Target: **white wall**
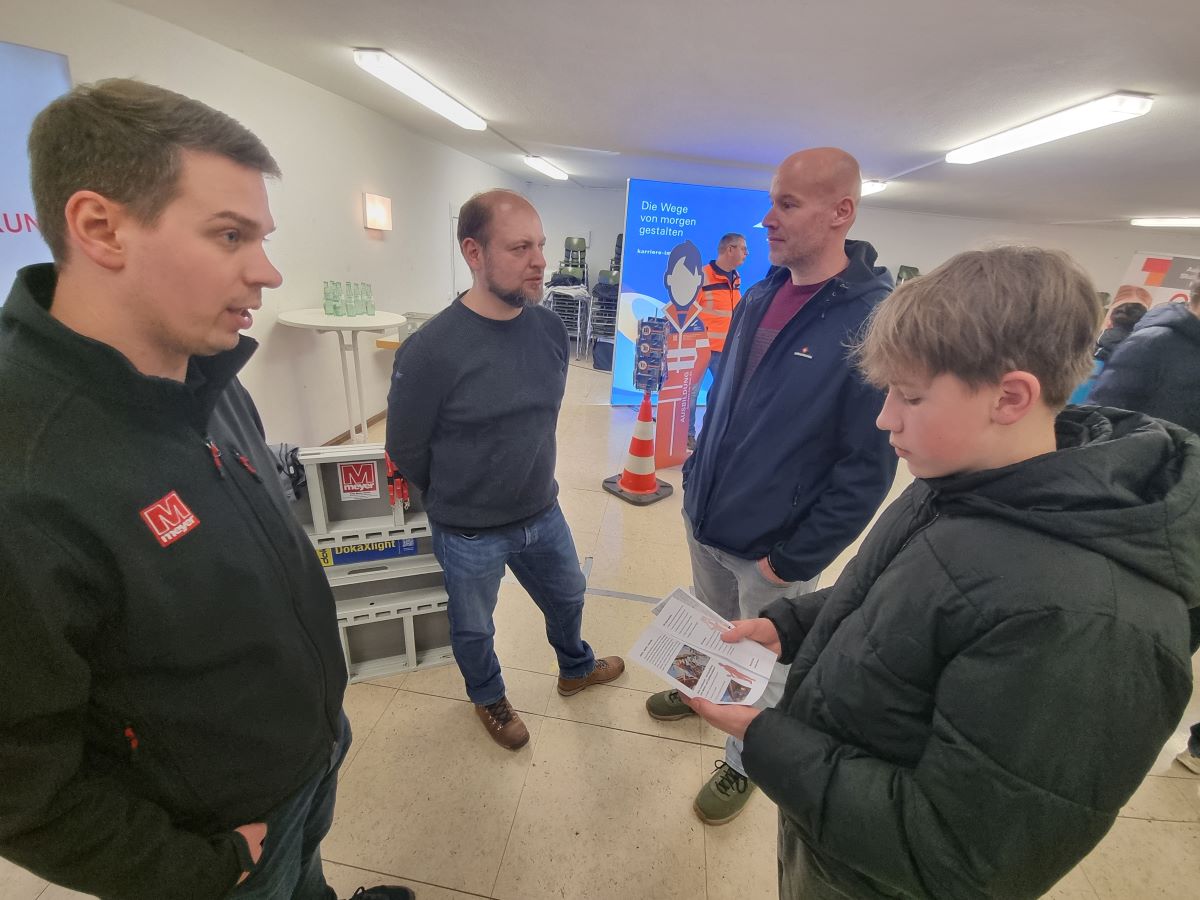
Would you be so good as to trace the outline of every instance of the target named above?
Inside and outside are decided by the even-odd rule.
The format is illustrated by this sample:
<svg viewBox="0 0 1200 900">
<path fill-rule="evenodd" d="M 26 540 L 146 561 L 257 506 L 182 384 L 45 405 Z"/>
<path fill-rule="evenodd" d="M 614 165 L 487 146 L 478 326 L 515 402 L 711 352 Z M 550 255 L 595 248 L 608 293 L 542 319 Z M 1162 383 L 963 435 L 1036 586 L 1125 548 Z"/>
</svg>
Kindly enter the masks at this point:
<svg viewBox="0 0 1200 900">
<path fill-rule="evenodd" d="M 880 262 L 894 272 L 899 265 L 914 265 L 924 274 L 959 251 L 982 248 L 999 243 L 1023 243 L 1064 250 L 1074 257 L 1091 276 L 1098 291 L 1115 292 L 1135 253 L 1146 250 L 1200 256 L 1200 237 L 1130 226 L 1064 226 L 1025 224 L 995 220 L 962 218 L 877 209 L 863 205 L 850 237 L 870 241 L 880 253 Z"/>
<path fill-rule="evenodd" d="M 198 98 L 238 118 L 264 140 L 283 168 L 284 180 L 271 186 L 271 203 L 279 229 L 271 241 L 269 253 L 286 278 L 282 289 L 267 293 L 251 334 L 263 344 L 242 378 L 260 405 L 270 438 L 304 444 L 321 444 L 347 427 L 335 337 L 288 328 L 275 322 L 279 310 L 318 306 L 323 279 L 371 281 L 380 309 L 434 311 L 446 305 L 453 292 L 451 215 L 471 193 L 499 185 L 523 191 L 541 212 L 548 239 L 548 265 L 558 264 L 565 236 L 587 236 L 591 272 L 607 267 L 616 235 L 623 229 L 625 191 L 542 183 L 517 178 L 449 148 L 417 136 L 380 115 L 175 26 L 104 0 L 0 0 L 4 40 L 67 54 L 76 83 L 114 76 L 136 76 Z M 1198 253 L 1200 239 L 1129 228 L 1055 227 L 922 215 L 866 207 L 853 234 L 873 241 L 889 268 L 908 263 L 926 271 L 957 251 L 1002 240 L 1020 240 L 1061 247 L 1076 256 L 1091 273 L 1100 290 L 1113 290 L 1136 250 Z M 368 415 L 384 410 L 391 357 L 366 336 L 362 340 Z M 374 238 L 361 227 L 361 194 L 364 190 L 392 197 L 395 231 Z"/>
<path fill-rule="evenodd" d="M 1127 226 L 1062 226 L 1027 224 L 998 220 L 961 218 L 873 208 L 868 203 L 861 207 L 851 238 L 869 240 L 880 253 L 880 262 L 894 272 L 899 265 L 915 265 L 924 273 L 959 252 L 999 243 L 1026 243 L 1062 249 L 1071 254 L 1092 276 L 1098 290 L 1112 292 L 1118 286 L 1135 252 L 1148 250 L 1200 256 L 1200 236 Z M 588 228 L 593 230 L 595 248 L 588 255 L 607 261 L 615 234 L 623 228 L 625 190 L 534 186 L 525 191 L 542 214 L 549 247 L 560 248 L 567 234 L 586 236 Z"/>
<path fill-rule="evenodd" d="M 278 227 L 268 253 L 285 277 L 281 289 L 266 293 L 251 334 L 263 344 L 244 372 L 243 380 L 258 402 L 270 439 L 310 445 L 322 443 L 346 429 L 345 405 L 335 337 L 284 327 L 275 321 L 279 310 L 320 306 L 322 281 L 329 279 L 371 281 L 378 307 L 393 311 L 437 311 L 451 298 L 451 214 L 474 192 L 499 185 L 523 191 L 525 182 L 470 157 L 416 135 L 376 113 L 161 20 L 103 0 L 0 0 L 4 40 L 67 54 L 75 83 L 119 76 L 135 76 L 197 98 L 241 120 L 267 144 L 283 170 L 283 180 L 270 186 L 271 205 Z M 372 337 L 361 338 L 367 415 L 384 410 L 392 354 L 375 349 Z M 392 197 L 395 230 L 375 239 L 362 227 L 361 194 L 365 191 Z"/>
<path fill-rule="evenodd" d="M 523 192 L 539 211 L 547 238 L 546 252 L 548 272 L 553 272 L 561 261 L 566 237 L 584 237 L 589 243 L 587 254 L 589 272 L 594 285 L 598 271 L 609 268 L 617 234 L 623 231 L 626 188 L 586 188 L 571 184 L 541 184 L 534 182 L 526 185 Z"/>
</svg>

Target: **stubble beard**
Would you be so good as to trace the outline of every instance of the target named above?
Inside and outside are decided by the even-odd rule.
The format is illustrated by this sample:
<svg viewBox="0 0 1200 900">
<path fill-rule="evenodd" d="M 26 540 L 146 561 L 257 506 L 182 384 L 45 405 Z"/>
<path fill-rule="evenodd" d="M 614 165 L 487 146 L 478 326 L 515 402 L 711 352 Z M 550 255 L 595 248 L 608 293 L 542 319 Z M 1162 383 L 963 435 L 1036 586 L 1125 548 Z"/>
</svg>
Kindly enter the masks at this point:
<svg viewBox="0 0 1200 900">
<path fill-rule="evenodd" d="M 488 276 L 486 280 L 487 289 L 500 300 L 510 307 L 519 309 L 528 306 L 534 305 L 541 300 L 539 296 L 531 296 L 522 286 L 514 289 L 503 289 Z"/>
</svg>

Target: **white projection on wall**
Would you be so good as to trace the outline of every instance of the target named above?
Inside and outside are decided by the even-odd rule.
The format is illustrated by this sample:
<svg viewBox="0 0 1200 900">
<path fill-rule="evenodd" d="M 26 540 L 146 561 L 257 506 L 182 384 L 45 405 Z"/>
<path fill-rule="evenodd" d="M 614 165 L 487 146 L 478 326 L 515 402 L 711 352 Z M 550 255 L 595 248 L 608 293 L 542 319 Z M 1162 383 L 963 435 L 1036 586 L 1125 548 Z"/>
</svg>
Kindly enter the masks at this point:
<svg viewBox="0 0 1200 900">
<path fill-rule="evenodd" d="M 33 119 L 47 104 L 71 88 L 67 57 L 59 54 L 0 41 L 0 303 L 6 298 L 16 271 L 26 265 L 50 260 L 50 254 L 39 230 L 30 189 L 26 143 Z"/>
</svg>

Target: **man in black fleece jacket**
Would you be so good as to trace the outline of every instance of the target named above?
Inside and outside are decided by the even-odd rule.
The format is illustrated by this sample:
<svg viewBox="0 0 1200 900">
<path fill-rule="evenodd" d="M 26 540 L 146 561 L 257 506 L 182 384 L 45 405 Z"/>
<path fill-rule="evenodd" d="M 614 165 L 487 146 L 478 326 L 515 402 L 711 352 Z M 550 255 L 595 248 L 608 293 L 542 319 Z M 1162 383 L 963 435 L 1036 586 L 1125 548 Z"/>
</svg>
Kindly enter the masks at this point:
<svg viewBox="0 0 1200 900">
<path fill-rule="evenodd" d="M 542 223 L 529 201 L 512 191 L 494 190 L 473 196 L 460 210 L 458 232 L 461 251 L 473 274 L 473 286 L 411 337 L 397 350 L 388 405 L 387 452 L 399 471 L 424 493 L 433 533 L 434 551 L 445 572 L 452 647 L 478 718 L 495 742 L 516 751 L 529 741 L 527 729 L 509 703 L 493 641 L 493 614 L 506 564 L 541 609 L 560 669 L 558 692 L 568 697 L 591 685 L 614 680 L 625 668 L 619 656 L 597 659 L 580 634 L 585 584 L 569 529 L 557 502 L 555 427 L 565 388 L 570 349 L 565 326 L 553 311 L 539 305 L 545 265 Z"/>
<path fill-rule="evenodd" d="M 744 737 L 747 772 L 780 807 L 780 897 L 785 898 L 1035 898 L 1046 892 L 1103 838 L 1172 733 L 1191 695 L 1189 609 L 1200 605 L 1200 439 L 1180 427 L 1117 409 L 1062 407 L 1087 367 L 1101 309 L 1091 281 L 1064 254 L 1019 246 L 961 254 L 926 276 L 905 282 L 875 313 L 859 357 L 868 379 L 889 389 L 878 423 L 917 480 L 880 518 L 834 586 L 810 595 L 776 602 L 759 619 L 737 622 L 727 639 L 757 639 L 792 665 L 780 705 L 766 711 L 688 701 L 714 725 Z"/>
<path fill-rule="evenodd" d="M 328 900 L 334 895 L 322 875 L 319 843 L 331 824 L 337 771 L 351 739 L 341 705 L 346 681 L 331 593 L 310 543 L 286 504 L 254 405 L 235 377 L 257 346 L 244 335 L 263 291 L 282 282 L 262 246 L 273 226 L 263 178 L 279 171 L 263 143 L 235 120 L 196 101 L 138 81 L 114 80 L 76 88 L 39 114 L 30 137 L 31 172 L 39 222 L 56 263 L 22 269 L 0 317 L 0 681 L 0 854 L 56 883 L 110 900 Z M 413 896 L 405 888 L 375 888 L 364 897 L 385 900 Z"/>
</svg>

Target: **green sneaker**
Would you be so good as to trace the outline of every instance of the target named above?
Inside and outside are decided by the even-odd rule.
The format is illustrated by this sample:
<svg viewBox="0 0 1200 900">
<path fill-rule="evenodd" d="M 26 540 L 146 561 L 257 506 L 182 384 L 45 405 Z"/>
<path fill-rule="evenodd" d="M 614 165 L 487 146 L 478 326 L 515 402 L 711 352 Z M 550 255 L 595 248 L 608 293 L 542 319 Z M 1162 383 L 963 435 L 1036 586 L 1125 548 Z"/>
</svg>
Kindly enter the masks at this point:
<svg viewBox="0 0 1200 900">
<path fill-rule="evenodd" d="M 652 718 L 663 721 L 674 721 L 695 715 L 694 711 L 683 702 L 678 691 L 670 690 L 656 693 L 650 696 L 645 703 L 647 711 Z"/>
<path fill-rule="evenodd" d="M 730 822 L 741 813 L 755 788 L 753 783 L 722 760 L 718 760 L 713 774 L 697 795 L 693 808 L 699 819 L 704 823 L 710 825 L 720 825 Z"/>
</svg>

